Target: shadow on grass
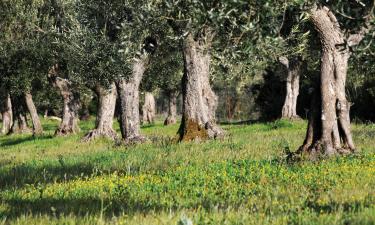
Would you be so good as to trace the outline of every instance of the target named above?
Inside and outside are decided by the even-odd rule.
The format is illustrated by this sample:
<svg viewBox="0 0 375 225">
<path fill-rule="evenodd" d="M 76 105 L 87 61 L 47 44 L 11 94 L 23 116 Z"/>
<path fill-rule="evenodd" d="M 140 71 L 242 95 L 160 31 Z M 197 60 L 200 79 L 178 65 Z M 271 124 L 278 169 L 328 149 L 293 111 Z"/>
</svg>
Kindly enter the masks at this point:
<svg viewBox="0 0 375 225">
<path fill-rule="evenodd" d="M 11 137 L 11 139 L 3 141 L 0 145 L 0 147 L 7 147 L 16 145 L 32 141 L 44 140 L 51 139 L 54 137 L 51 135 L 37 136 L 37 137 L 30 135 L 31 136 L 23 137 Z"/>
<path fill-rule="evenodd" d="M 60 182 L 72 180 L 76 179 L 77 177 L 84 176 L 92 175 L 96 171 L 95 167 L 88 163 L 81 163 L 67 166 L 57 165 L 59 164 L 53 165 L 37 166 L 21 164 L 13 167 L 9 169 L 0 171 L 0 181 L 1 179 L 0 187 L 1 189 L 10 187 L 13 188 L 20 188 L 28 184 L 34 184 L 41 183 L 45 184 L 55 182 Z"/>
<path fill-rule="evenodd" d="M 133 196 L 128 191 L 118 196 L 113 196 L 109 198 L 90 197 L 73 199 L 67 199 L 41 198 L 33 200 L 12 199 L 3 201 L 10 208 L 2 215 L 9 219 L 16 218 L 20 216 L 28 214 L 35 215 L 41 215 L 60 216 L 69 215 L 82 216 L 103 214 L 105 217 L 110 218 L 124 213 L 130 215 L 137 213 L 143 213 L 167 211 L 171 210 L 175 211 L 183 209 L 204 209 L 208 212 L 220 210 L 224 211 L 229 208 L 232 210 L 243 208 L 247 201 L 247 197 L 235 203 L 230 203 L 230 200 L 224 199 L 219 203 L 215 200 L 205 199 L 201 199 L 195 202 L 178 202 L 184 199 L 175 200 L 166 204 L 161 201 L 149 201 L 146 199 L 137 199 L 137 195 Z M 371 201 L 367 199 L 363 201 L 347 202 L 342 203 L 334 201 L 320 206 L 317 202 L 306 201 L 302 204 L 303 210 L 312 211 L 321 214 L 333 214 L 337 212 L 350 213 L 356 213 L 366 208 L 372 207 Z M 259 206 L 251 209 L 256 209 L 253 213 L 264 213 L 267 215 L 273 215 L 273 209 L 268 206 Z M 298 213 L 299 210 L 294 212 L 288 211 L 289 214 Z M 222 206 L 218 208 L 218 203 Z"/>
</svg>

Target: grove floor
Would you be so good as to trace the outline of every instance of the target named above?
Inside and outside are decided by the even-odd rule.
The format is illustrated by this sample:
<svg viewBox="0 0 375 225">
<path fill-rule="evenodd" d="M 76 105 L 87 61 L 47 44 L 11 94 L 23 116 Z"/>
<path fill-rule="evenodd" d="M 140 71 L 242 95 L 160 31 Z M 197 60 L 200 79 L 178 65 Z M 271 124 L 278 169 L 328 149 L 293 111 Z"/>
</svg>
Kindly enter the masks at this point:
<svg viewBox="0 0 375 225">
<path fill-rule="evenodd" d="M 291 122 L 281 121 L 243 125 L 222 125 L 227 133 L 226 139 L 209 141 L 201 143 L 175 143 L 173 140 L 179 125 L 164 127 L 160 121 L 153 125 L 143 127 L 142 132 L 150 139 L 147 143 L 131 146 L 117 146 L 111 141 L 101 139 L 88 144 L 79 141 L 93 125 L 93 121 L 81 122 L 82 131 L 79 135 L 68 137 L 54 137 L 53 132 L 57 126 L 55 122 L 43 120 L 46 135 L 35 138 L 29 135 L 0 136 L 0 224 L 187 224 L 375 224 L 375 125 L 353 125 L 353 133 L 359 153 L 355 155 L 312 162 L 286 163 L 285 152 L 296 150 L 303 142 L 306 126 L 304 121 Z"/>
</svg>

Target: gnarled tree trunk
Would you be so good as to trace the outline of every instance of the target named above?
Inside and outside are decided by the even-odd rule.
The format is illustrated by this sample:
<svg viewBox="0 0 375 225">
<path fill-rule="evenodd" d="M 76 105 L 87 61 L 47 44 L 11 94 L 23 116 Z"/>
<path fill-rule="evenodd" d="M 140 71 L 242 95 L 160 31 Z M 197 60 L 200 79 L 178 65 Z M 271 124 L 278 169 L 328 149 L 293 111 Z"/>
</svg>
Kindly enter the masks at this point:
<svg viewBox="0 0 375 225">
<path fill-rule="evenodd" d="M 95 91 L 99 99 L 98 104 L 98 110 L 96 120 L 96 125 L 95 129 L 89 132 L 83 139 L 83 141 L 89 141 L 99 137 L 104 137 L 109 138 L 113 140 L 117 139 L 117 135 L 113 127 L 113 120 L 115 112 L 116 103 L 117 97 L 117 92 L 115 84 L 113 82 L 108 89 L 98 84 L 95 89 Z"/>
<path fill-rule="evenodd" d="M 315 98 L 312 104 L 310 112 L 309 125 L 306 138 L 304 144 L 300 149 L 301 152 L 305 152 L 314 157 L 321 154 L 329 156 L 341 153 L 349 153 L 355 151 L 355 147 L 353 141 L 351 132 L 349 115 L 350 105 L 346 98 L 345 89 L 345 85 L 348 65 L 348 61 L 350 54 L 344 35 L 333 13 L 326 7 L 315 7 L 310 11 L 312 21 L 321 38 L 322 52 L 320 86 L 319 93 L 316 93 Z"/>
<path fill-rule="evenodd" d="M 142 108 L 143 114 L 143 123 L 153 124 L 156 114 L 156 106 L 155 99 L 153 94 L 149 92 L 146 92 L 145 95 L 145 100 L 144 104 Z"/>
<path fill-rule="evenodd" d="M 176 91 L 172 91 L 168 93 L 168 115 L 164 122 L 164 125 L 168 125 L 175 124 L 177 121 L 176 116 L 177 118 L 177 102 L 178 92 Z"/>
<path fill-rule="evenodd" d="M 43 133 L 43 129 L 41 124 L 40 119 L 38 115 L 37 110 L 33 101 L 32 95 L 28 92 L 26 92 L 24 96 L 25 96 L 25 99 L 26 105 L 31 116 L 33 127 L 33 134 L 36 135 L 40 135 Z"/>
<path fill-rule="evenodd" d="M 28 133 L 32 130 L 28 127 L 27 120 L 25 112 L 25 107 L 24 100 L 22 96 L 16 96 L 12 95 L 11 97 L 13 116 L 13 123 L 11 129 L 8 134 L 17 134 Z"/>
<path fill-rule="evenodd" d="M 287 119 L 295 119 L 300 117 L 297 114 L 297 102 L 299 94 L 299 87 L 300 77 L 302 70 L 302 62 L 300 59 L 296 58 L 289 60 L 285 57 L 280 57 L 279 61 L 284 65 L 287 71 L 286 88 L 286 96 L 282 110 L 282 116 L 280 117 Z"/>
<path fill-rule="evenodd" d="M 201 37 L 196 41 L 191 33 L 185 38 L 183 47 L 185 72 L 183 78 L 183 115 L 179 132 L 181 142 L 182 141 L 199 140 L 223 136 L 224 132 L 215 122 L 215 113 L 216 111 L 218 98 L 217 97 L 211 88 L 209 80 L 210 74 L 210 53 L 209 53 L 212 35 L 207 31 L 205 38 Z"/>
<path fill-rule="evenodd" d="M 78 124 L 79 120 L 79 107 L 80 109 L 79 93 L 72 90 L 74 90 L 69 80 L 58 77 L 58 65 L 55 65 L 49 72 L 49 77 L 53 85 L 58 88 L 63 98 L 63 105 L 62 120 L 58 128 L 55 132 L 55 135 L 60 136 L 65 136 L 70 134 L 74 134 L 80 131 Z"/>
<path fill-rule="evenodd" d="M 13 121 L 13 117 L 12 104 L 11 99 L 9 94 L 7 94 L 1 106 L 2 122 L 3 123 L 2 125 L 1 134 L 7 134 L 10 132 L 12 125 Z"/>
<path fill-rule="evenodd" d="M 118 91 L 120 99 L 120 125 L 122 137 L 124 141 L 128 143 L 139 142 L 144 141 L 145 138 L 140 134 L 140 123 L 139 100 L 139 86 L 146 68 L 149 58 L 147 54 L 143 54 L 140 58 L 135 59 L 133 66 L 133 70 L 130 79 L 120 79 L 118 83 Z"/>
</svg>

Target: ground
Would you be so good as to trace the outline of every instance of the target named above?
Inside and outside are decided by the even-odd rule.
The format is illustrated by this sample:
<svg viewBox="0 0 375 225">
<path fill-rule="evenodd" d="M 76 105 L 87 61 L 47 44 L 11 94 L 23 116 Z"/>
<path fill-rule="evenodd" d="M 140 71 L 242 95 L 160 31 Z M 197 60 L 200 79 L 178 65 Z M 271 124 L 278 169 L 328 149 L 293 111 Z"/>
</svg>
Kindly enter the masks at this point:
<svg viewBox="0 0 375 225">
<path fill-rule="evenodd" d="M 82 133 L 68 138 L 52 136 L 57 124 L 50 121 L 42 121 L 47 134 L 37 138 L 27 135 L 0 137 L 0 224 L 184 224 L 366 224 L 375 224 L 375 125 L 354 124 L 353 132 L 357 148 L 361 151 L 357 155 L 328 159 L 317 162 L 307 162 L 289 163 L 285 160 L 285 152 L 296 150 L 303 142 L 307 123 L 303 121 L 278 121 L 270 123 L 238 124 L 222 125 L 227 133 L 226 139 L 199 143 L 174 143 L 178 125 L 164 127 L 161 120 L 154 125 L 142 127 L 142 133 L 151 139 L 147 143 L 131 146 L 116 146 L 112 141 L 100 140 L 89 143 L 81 143 L 80 138 L 94 125 L 93 121 L 81 122 Z"/>
</svg>

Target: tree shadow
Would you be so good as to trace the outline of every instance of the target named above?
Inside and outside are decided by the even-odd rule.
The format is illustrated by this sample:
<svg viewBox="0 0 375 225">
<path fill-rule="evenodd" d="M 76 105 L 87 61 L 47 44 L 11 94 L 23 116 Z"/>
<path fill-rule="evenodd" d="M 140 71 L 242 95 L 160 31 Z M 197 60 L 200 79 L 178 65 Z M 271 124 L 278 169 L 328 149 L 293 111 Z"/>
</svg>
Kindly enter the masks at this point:
<svg viewBox="0 0 375 225">
<path fill-rule="evenodd" d="M 246 120 L 242 121 L 227 121 L 219 122 L 220 125 L 250 125 L 261 121 L 259 120 Z"/>
<path fill-rule="evenodd" d="M 54 138 L 53 137 L 52 135 L 34 136 L 30 135 L 32 136 L 22 137 L 12 137 L 11 139 L 3 141 L 0 145 L 0 147 L 6 147 L 13 146 L 24 143 L 32 141 L 42 140 L 46 140 Z"/>
</svg>

